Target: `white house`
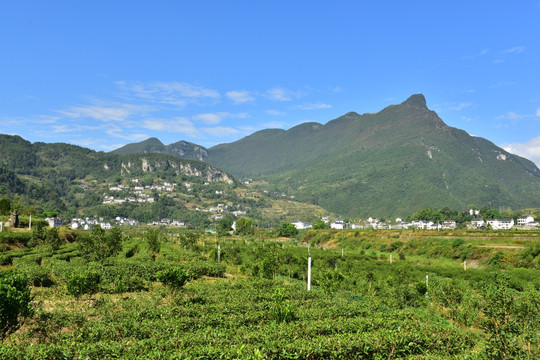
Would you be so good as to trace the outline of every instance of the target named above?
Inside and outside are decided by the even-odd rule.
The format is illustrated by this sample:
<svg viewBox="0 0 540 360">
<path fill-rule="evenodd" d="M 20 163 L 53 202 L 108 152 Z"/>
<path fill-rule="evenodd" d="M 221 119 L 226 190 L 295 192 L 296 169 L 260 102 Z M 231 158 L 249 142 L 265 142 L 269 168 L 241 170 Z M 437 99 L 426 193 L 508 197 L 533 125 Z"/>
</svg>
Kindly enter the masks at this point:
<svg viewBox="0 0 540 360">
<path fill-rule="evenodd" d="M 335 221 L 331 223 L 330 227 L 332 228 L 330 229 L 344 229 L 344 221 L 342 220 L 335 220 Z"/>
<path fill-rule="evenodd" d="M 62 224 L 62 220 L 56 217 L 48 217 L 44 220 L 48 221 L 48 222 L 49 227 L 60 227 Z"/>
<path fill-rule="evenodd" d="M 441 228 L 444 229 L 455 229 L 457 226 L 455 221 L 451 220 L 445 220 L 443 223 Z"/>
<path fill-rule="evenodd" d="M 312 224 L 311 223 L 307 223 L 299 221 L 295 221 L 297 222 L 292 222 L 292 223 L 295 227 L 295 228 L 299 230 L 304 229 L 312 228 Z"/>
<path fill-rule="evenodd" d="M 489 219 L 488 221 L 487 219 L 487 224 L 491 226 L 491 228 L 495 230 L 504 229 L 509 229 L 513 228 L 514 224 L 514 220 L 512 219 Z"/>
<path fill-rule="evenodd" d="M 534 223 L 534 217 L 533 217 L 529 215 L 527 216 L 520 216 L 517 220 L 517 225 L 520 226 L 525 226 Z"/>
</svg>

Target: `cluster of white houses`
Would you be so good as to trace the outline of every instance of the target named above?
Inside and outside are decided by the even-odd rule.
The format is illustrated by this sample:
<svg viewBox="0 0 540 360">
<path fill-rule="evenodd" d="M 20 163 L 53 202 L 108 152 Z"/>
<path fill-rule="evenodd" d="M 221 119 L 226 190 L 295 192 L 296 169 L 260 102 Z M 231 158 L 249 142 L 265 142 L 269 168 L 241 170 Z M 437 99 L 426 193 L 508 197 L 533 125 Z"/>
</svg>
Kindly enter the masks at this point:
<svg viewBox="0 0 540 360">
<path fill-rule="evenodd" d="M 455 229 L 457 226 L 456 222 L 452 220 L 446 220 L 442 222 L 438 222 L 419 220 L 408 222 L 404 221 L 399 217 L 392 223 L 383 222 L 371 217 L 363 221 L 355 223 L 347 223 L 340 219 L 330 222 L 327 217 L 321 218 L 325 223 L 329 223 L 331 229 L 367 229 L 369 228 L 382 230 L 385 229 L 414 229 L 437 230 Z M 511 229 L 516 226 L 522 229 L 534 229 L 540 226 L 531 215 L 527 216 L 522 216 L 517 219 L 517 224 L 512 218 L 508 219 L 490 219 L 486 220 L 478 219 L 473 219 L 466 227 L 472 229 L 485 229 L 490 228 L 494 230 L 505 229 Z M 291 223 L 298 229 L 311 229 L 313 224 L 299 221 Z"/>
<path fill-rule="evenodd" d="M 78 229 L 86 230 L 90 230 L 99 225 L 103 229 L 107 230 L 112 229 L 113 225 L 102 218 L 96 219 L 86 217 L 88 218 L 73 218 L 69 224 L 70 228 L 75 230 Z M 120 217 L 116 217 L 114 224 L 120 226 L 137 226 L 138 222 L 137 220 Z M 58 227 L 62 225 L 62 221 L 57 218 L 49 218 L 45 219 L 49 222 L 49 226 L 53 227 Z"/>
</svg>

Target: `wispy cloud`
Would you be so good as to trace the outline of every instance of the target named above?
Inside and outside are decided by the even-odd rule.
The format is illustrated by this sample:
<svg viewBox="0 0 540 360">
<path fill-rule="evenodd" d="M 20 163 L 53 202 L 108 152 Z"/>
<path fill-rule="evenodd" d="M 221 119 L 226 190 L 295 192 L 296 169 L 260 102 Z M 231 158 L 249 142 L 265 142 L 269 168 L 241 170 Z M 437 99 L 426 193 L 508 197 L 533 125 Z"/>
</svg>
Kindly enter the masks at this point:
<svg viewBox="0 0 540 360">
<path fill-rule="evenodd" d="M 235 104 L 241 104 L 254 101 L 256 97 L 252 96 L 252 95 L 250 91 L 244 90 L 238 90 L 234 91 L 229 91 L 224 94 Z"/>
<path fill-rule="evenodd" d="M 245 118 L 249 117 L 249 113 L 239 113 L 235 114 L 227 112 L 218 112 L 216 113 L 208 113 L 200 114 L 193 116 L 194 121 L 195 120 L 199 120 L 207 124 L 216 124 L 220 123 L 223 119 L 228 118 Z"/>
<path fill-rule="evenodd" d="M 119 94 L 120 97 L 131 99 L 136 98 L 154 104 L 171 105 L 182 108 L 191 103 L 202 101 L 218 102 L 221 96 L 218 91 L 204 87 L 187 83 L 179 82 L 147 82 L 149 83 L 117 81 L 116 84 L 121 91 Z"/>
<path fill-rule="evenodd" d="M 449 106 L 449 110 L 456 111 L 460 111 L 465 108 L 473 105 L 473 103 L 467 102 L 463 102 L 461 103 L 456 103 L 448 104 Z"/>
<path fill-rule="evenodd" d="M 463 56 L 463 58 L 468 59 L 473 59 L 484 56 L 485 55 L 489 53 L 489 50 L 487 49 L 483 49 L 477 53 L 470 55 Z"/>
<path fill-rule="evenodd" d="M 500 51 L 501 54 L 518 54 L 523 52 L 527 49 L 526 48 L 525 46 L 516 46 L 511 48 L 510 48 Z"/>
<path fill-rule="evenodd" d="M 274 110 L 266 110 L 265 112 L 270 115 L 275 116 L 282 116 L 286 115 L 286 113 L 282 111 Z"/>
<path fill-rule="evenodd" d="M 192 122 L 187 119 L 183 117 L 178 117 L 172 120 L 158 119 L 151 119 L 143 121 L 142 127 L 149 130 L 158 131 L 166 131 L 170 132 L 181 133 L 191 136 L 196 137 L 200 135 L 200 133 Z"/>
<path fill-rule="evenodd" d="M 507 119 L 516 121 L 519 120 L 526 118 L 530 118 L 538 116 L 538 110 L 536 115 L 530 114 L 519 114 L 511 111 L 504 114 L 497 116 L 496 119 Z"/>
<path fill-rule="evenodd" d="M 206 133 L 212 136 L 217 137 L 225 137 L 233 135 L 237 135 L 240 131 L 231 127 L 214 127 L 212 128 L 202 128 L 201 130 Z"/>
<path fill-rule="evenodd" d="M 270 99 L 276 101 L 291 101 L 302 97 L 305 95 L 304 92 L 300 91 L 294 91 L 286 89 L 280 87 L 276 87 L 269 90 L 265 93 L 265 96 Z"/>
<path fill-rule="evenodd" d="M 507 151 L 514 154 L 527 158 L 536 163 L 537 166 L 540 166 L 540 136 L 535 138 L 534 138 L 527 142 L 523 143 L 503 144 L 501 147 Z"/>
<path fill-rule="evenodd" d="M 310 104 L 307 104 L 299 105 L 296 107 L 302 110 L 312 110 L 327 109 L 332 107 L 331 105 L 323 103 L 314 103 Z"/>
<path fill-rule="evenodd" d="M 146 112 L 147 108 L 144 106 L 129 104 L 118 104 L 113 106 L 90 105 L 76 106 L 63 110 L 58 110 L 57 112 L 70 118 L 84 118 L 97 120 L 107 122 L 122 122 L 127 120 L 132 115 Z"/>
</svg>

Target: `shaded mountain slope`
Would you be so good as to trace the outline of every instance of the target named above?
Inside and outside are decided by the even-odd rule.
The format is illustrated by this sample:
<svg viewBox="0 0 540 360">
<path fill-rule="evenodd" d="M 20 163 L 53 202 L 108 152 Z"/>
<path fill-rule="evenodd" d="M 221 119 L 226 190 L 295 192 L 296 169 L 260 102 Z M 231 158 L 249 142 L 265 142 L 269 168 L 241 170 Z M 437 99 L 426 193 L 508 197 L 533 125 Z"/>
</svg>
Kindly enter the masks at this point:
<svg viewBox="0 0 540 360">
<path fill-rule="evenodd" d="M 435 113 L 427 108 L 424 96 L 417 93 L 401 104 L 390 106 L 375 114 L 349 113 L 324 125 L 313 123 L 302 124 L 288 130 L 264 130 L 230 144 L 222 144 L 209 149 L 209 162 L 240 177 L 264 177 L 279 189 L 295 195 L 298 200 L 317 204 L 329 210 L 348 216 L 379 216 L 408 215 L 422 207 L 439 207 L 464 208 L 471 205 L 492 207 L 505 206 L 516 208 L 540 205 L 540 171 L 531 161 L 508 153 L 487 140 L 469 135 L 464 131 L 447 126 Z"/>
</svg>

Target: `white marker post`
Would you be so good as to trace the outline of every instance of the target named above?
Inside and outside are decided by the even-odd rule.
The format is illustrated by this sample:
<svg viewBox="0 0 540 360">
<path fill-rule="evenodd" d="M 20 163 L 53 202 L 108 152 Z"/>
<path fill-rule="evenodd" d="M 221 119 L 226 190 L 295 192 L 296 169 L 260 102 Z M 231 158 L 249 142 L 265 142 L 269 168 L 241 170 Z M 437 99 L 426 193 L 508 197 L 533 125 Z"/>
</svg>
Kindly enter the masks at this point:
<svg viewBox="0 0 540 360">
<path fill-rule="evenodd" d="M 31 231 L 32 219 L 32 215 L 30 215 L 29 220 L 29 228 Z"/>
<path fill-rule="evenodd" d="M 464 266 L 464 271 L 468 270 L 467 269 L 467 264 L 465 259 L 463 264 Z"/>
<path fill-rule="evenodd" d="M 307 287 L 307 291 L 310 291 L 311 287 L 311 256 L 309 256 L 308 259 L 308 272 Z"/>
<path fill-rule="evenodd" d="M 393 258 L 392 259 L 392 254 L 390 254 L 390 264 L 392 264 Z"/>
<path fill-rule="evenodd" d="M 428 294 L 429 291 L 428 288 L 429 278 L 428 273 L 426 273 L 426 297 L 430 296 Z"/>
<path fill-rule="evenodd" d="M 218 245 L 218 263 L 220 263 L 220 245 Z"/>
<path fill-rule="evenodd" d="M 342 249 L 341 253 L 341 256 L 344 257 L 344 250 L 342 247 L 341 251 Z"/>
</svg>

